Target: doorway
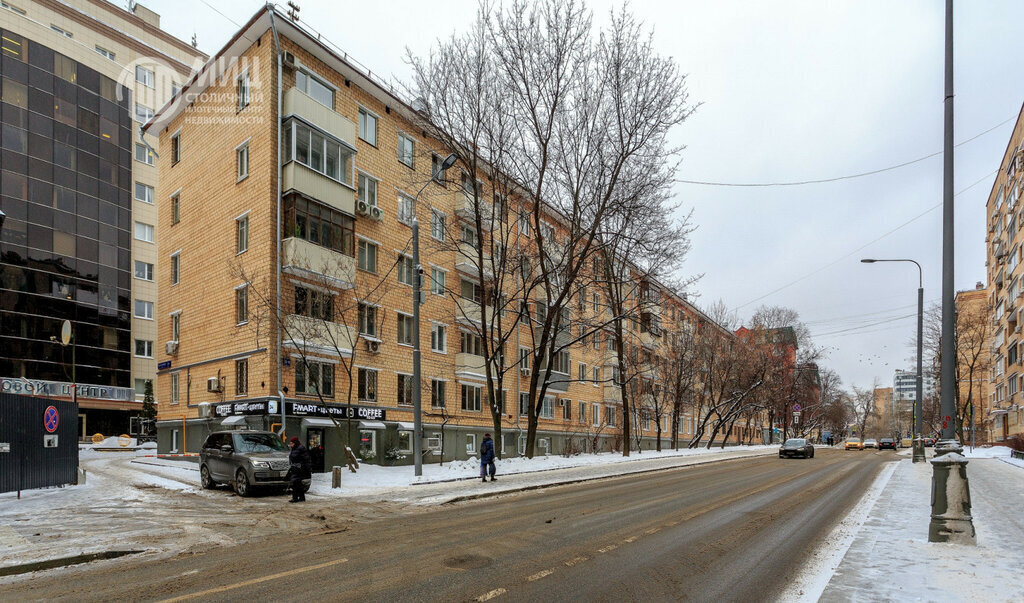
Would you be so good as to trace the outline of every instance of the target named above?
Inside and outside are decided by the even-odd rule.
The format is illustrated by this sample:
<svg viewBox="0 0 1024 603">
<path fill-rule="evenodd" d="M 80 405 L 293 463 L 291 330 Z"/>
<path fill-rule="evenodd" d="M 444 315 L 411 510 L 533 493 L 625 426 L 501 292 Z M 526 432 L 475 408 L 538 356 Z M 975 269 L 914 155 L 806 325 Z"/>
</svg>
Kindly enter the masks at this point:
<svg viewBox="0 0 1024 603">
<path fill-rule="evenodd" d="M 307 448 L 310 454 L 312 470 L 313 473 L 323 473 L 325 470 L 324 430 L 319 428 L 309 428 L 307 431 Z"/>
</svg>

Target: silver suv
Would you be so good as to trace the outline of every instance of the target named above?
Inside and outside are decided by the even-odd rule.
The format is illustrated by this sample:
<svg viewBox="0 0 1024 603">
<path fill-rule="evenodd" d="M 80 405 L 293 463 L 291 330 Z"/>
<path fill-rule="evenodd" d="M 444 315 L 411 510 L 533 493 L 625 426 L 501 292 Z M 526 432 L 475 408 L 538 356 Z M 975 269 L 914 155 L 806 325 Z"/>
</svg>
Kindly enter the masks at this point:
<svg viewBox="0 0 1024 603">
<path fill-rule="evenodd" d="M 254 487 L 274 488 L 282 492 L 288 487 L 289 449 L 276 433 L 261 431 L 222 431 L 209 434 L 200 451 L 200 475 L 203 488 L 212 489 L 219 483 L 231 484 L 239 496 L 250 496 Z M 303 483 L 304 489 L 308 491 L 311 481 L 307 478 Z"/>
</svg>

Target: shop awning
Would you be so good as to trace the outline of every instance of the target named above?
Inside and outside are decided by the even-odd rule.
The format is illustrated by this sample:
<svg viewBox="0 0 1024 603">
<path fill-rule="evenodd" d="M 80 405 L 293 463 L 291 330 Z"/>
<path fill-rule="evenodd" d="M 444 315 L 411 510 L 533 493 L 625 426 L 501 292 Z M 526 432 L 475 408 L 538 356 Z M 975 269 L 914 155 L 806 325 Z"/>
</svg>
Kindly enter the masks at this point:
<svg viewBox="0 0 1024 603">
<path fill-rule="evenodd" d="M 245 417 L 244 415 L 237 415 L 225 418 L 221 423 L 221 425 L 242 425 L 246 424 Z"/>
<path fill-rule="evenodd" d="M 324 418 L 307 418 L 302 418 L 302 427 L 333 427 L 335 426 L 334 422 L 330 419 Z"/>
<path fill-rule="evenodd" d="M 360 421 L 358 426 L 362 429 L 386 429 L 386 425 L 380 421 Z"/>
<path fill-rule="evenodd" d="M 410 431 L 415 429 L 415 424 L 412 422 L 397 422 L 398 429 L 403 430 L 410 430 Z"/>
</svg>

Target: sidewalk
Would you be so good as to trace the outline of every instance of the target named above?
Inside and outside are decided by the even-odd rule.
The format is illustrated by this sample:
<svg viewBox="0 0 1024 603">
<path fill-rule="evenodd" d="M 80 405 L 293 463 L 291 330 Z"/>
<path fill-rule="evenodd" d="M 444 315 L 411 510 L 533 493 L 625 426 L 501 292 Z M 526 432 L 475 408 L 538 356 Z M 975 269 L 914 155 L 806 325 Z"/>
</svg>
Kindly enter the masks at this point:
<svg viewBox="0 0 1024 603">
<path fill-rule="evenodd" d="M 1024 469 L 1000 458 L 972 458 L 967 467 L 977 546 L 969 547 L 928 542 L 932 469 L 931 463 L 914 464 L 908 459 L 900 461 L 872 507 L 819 599 L 823 602 L 842 602 L 856 600 L 944 601 L 1019 601 L 1024 599 L 1024 582 L 1021 571 L 1024 561 L 1024 519 L 1019 506 L 1024 497 Z M 808 592 L 802 595 L 813 600 L 814 592 Z M 979 457 L 992 456 L 979 449 Z"/>
</svg>

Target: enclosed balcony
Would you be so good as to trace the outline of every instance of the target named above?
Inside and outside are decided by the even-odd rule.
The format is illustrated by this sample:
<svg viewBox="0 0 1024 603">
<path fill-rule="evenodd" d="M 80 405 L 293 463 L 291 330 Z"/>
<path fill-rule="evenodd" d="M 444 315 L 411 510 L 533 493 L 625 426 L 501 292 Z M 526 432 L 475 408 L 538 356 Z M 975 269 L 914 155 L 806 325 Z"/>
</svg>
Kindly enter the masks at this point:
<svg viewBox="0 0 1024 603">
<path fill-rule="evenodd" d="M 308 353 L 314 353 L 325 355 L 351 357 L 355 338 L 355 334 L 352 328 L 333 322 L 294 314 L 283 317 L 283 323 L 284 331 L 282 335 L 285 346 Z"/>
<path fill-rule="evenodd" d="M 485 357 L 474 354 L 460 352 L 456 354 L 455 361 L 455 372 L 457 376 L 483 378 L 485 375 Z"/>
<path fill-rule="evenodd" d="M 603 388 L 603 400 L 606 402 L 614 402 L 621 403 L 621 390 L 619 386 L 613 385 L 605 385 Z"/>
<path fill-rule="evenodd" d="M 456 253 L 455 266 L 456 270 L 474 278 L 478 278 L 482 275 L 485 278 L 489 279 L 493 278 L 492 267 L 492 263 L 489 254 L 483 254 L 483 270 L 481 271 L 478 266 L 478 250 L 472 245 L 465 242 L 459 242 Z"/>
<path fill-rule="evenodd" d="M 287 273 L 311 279 L 324 285 L 345 289 L 353 288 L 355 283 L 356 265 L 355 258 L 326 247 L 319 245 L 298 237 L 289 237 L 282 240 L 282 270 Z"/>
<path fill-rule="evenodd" d="M 356 127 L 355 123 L 312 98 L 295 86 L 285 92 L 283 100 L 283 113 L 282 118 L 296 116 L 336 138 L 354 147 L 356 138 Z"/>
</svg>

